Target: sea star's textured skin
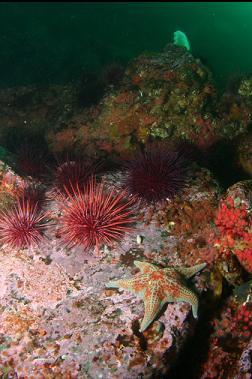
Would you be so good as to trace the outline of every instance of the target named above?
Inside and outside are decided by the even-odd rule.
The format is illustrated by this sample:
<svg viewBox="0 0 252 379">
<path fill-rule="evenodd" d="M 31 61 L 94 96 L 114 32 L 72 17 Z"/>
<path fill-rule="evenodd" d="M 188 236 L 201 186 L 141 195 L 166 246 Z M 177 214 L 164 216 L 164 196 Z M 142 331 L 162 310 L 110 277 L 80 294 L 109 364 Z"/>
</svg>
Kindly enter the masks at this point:
<svg viewBox="0 0 252 379">
<path fill-rule="evenodd" d="M 147 262 L 138 261 L 134 261 L 134 264 L 141 270 L 135 277 L 116 281 L 111 281 L 105 286 L 108 288 L 121 288 L 126 289 L 142 298 L 145 306 L 145 312 L 144 317 L 141 323 L 140 330 L 142 332 L 146 330 L 161 310 L 164 304 L 168 302 L 188 302 L 192 307 L 193 316 L 197 319 L 198 301 L 197 296 L 184 285 L 184 278 L 189 278 L 205 267 L 205 263 L 188 268 L 181 267 L 167 268 L 160 268 Z"/>
</svg>

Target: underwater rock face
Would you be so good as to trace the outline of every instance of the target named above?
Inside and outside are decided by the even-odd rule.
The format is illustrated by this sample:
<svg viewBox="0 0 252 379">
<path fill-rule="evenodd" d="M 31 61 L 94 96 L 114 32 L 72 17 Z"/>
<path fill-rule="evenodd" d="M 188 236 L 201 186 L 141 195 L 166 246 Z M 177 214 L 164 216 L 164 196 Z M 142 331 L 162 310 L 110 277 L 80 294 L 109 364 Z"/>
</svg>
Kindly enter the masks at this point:
<svg viewBox="0 0 252 379">
<path fill-rule="evenodd" d="M 76 94 L 74 86 L 67 85 L 65 86 L 56 85 L 46 86 L 37 86 L 18 87 L 14 87 L 7 89 L 1 89 L 0 93 L 1 113 L 0 111 L 1 129 L 6 123 L 6 126 L 11 127 L 22 125 L 22 120 L 24 124 L 27 123 L 31 127 L 36 127 L 39 122 L 42 124 L 45 123 L 59 121 L 59 117 L 63 117 L 68 110 L 70 114 L 73 109 L 74 101 Z"/>
<path fill-rule="evenodd" d="M 14 378 L 135 379 L 165 378 L 176 365 L 183 366 L 180 354 L 187 343 L 191 341 L 190 350 L 202 342 L 195 337 L 196 330 L 208 312 L 212 330 L 209 336 L 209 351 L 198 363 L 202 370 L 202 379 L 212 378 L 247 379 L 251 368 L 249 357 L 251 350 L 251 299 L 249 282 L 243 283 L 251 272 L 251 181 L 238 182 L 224 192 L 210 170 L 194 164 L 190 166 L 187 185 L 173 197 L 150 205 L 144 204 L 140 207 L 136 229 L 125 235 L 120 243 L 100 247 L 99 251 L 63 247 L 58 223 L 68 197 L 55 192 L 56 180 L 48 184 L 47 179 L 17 176 L 9 167 L 0 163 L 0 209 L 11 208 L 25 181 L 42 187 L 48 200 L 44 206 L 49 212 L 54 226 L 45 231 L 47 239 L 31 250 L 12 249 L 0 245 L 0 377 Z M 88 108 L 81 106 L 76 88 L 72 86 L 27 87 L 0 91 L 0 135 L 13 154 L 18 152 L 12 149 L 16 143 L 26 142 L 26 146 L 36 146 L 36 133 L 42 130 L 46 136 L 43 140 L 47 149 L 57 155 L 69 153 L 89 157 L 92 162 L 102 157 L 118 162 L 121 158 L 131 156 L 139 145 L 153 139 L 168 139 L 171 143 L 184 141 L 205 152 L 218 141 L 233 141 L 239 135 L 245 143 L 252 112 L 251 80 L 245 79 L 238 84 L 236 92 L 225 94 L 219 99 L 209 70 L 184 49 L 171 44 L 162 53 L 141 55 L 129 65 L 119 85 L 110 87 L 100 103 Z M 190 267 L 207 261 L 207 267 L 188 283 L 199 299 L 198 321 L 194 319 L 189 303 L 168 303 L 155 320 L 143 333 L 139 330 L 144 313 L 143 301 L 127 291 L 106 289 L 107 282 L 134 276 L 138 273 L 134 260 L 149 262 L 160 267 Z M 123 182 L 123 171 L 112 172 L 106 167 L 104 176 L 100 172 L 97 180 L 103 179 L 106 187 L 120 193 Z M 240 157 L 245 169 L 250 163 L 250 145 L 241 142 Z M 225 294 L 225 286 L 242 296 L 235 295 L 225 299 L 222 310 L 217 303 Z M 31 148 L 32 154 L 25 158 L 40 157 L 37 150 Z M 2 160 L 7 156 L 6 151 L 0 150 Z M 207 338 L 203 342 L 207 348 Z M 225 372 L 226 361 L 229 367 Z"/>
<path fill-rule="evenodd" d="M 180 139 L 194 143 L 201 148 L 206 148 L 218 139 L 221 126 L 220 120 L 213 118 L 214 107 L 216 100 L 216 93 L 210 72 L 184 48 L 169 44 L 163 52 L 141 56 L 132 62 L 126 70 L 120 88 L 111 92 L 104 96 L 95 119 L 86 122 L 85 115 L 81 112 L 73 117 L 68 124 L 68 128 L 60 131 L 49 136 L 52 151 L 58 151 L 58 140 L 64 138 L 61 136 L 72 128 L 75 136 L 75 148 L 79 149 L 85 146 L 88 138 L 92 140 L 93 149 L 98 155 L 111 153 L 122 156 L 129 153 L 135 149 L 136 143 L 145 143 L 148 138 L 165 138 Z M 92 150 L 90 145 L 87 150 Z"/>
<path fill-rule="evenodd" d="M 240 299 L 232 295 L 227 300 L 224 305 L 220 315 L 211 321 L 213 331 L 209 343 L 208 355 L 206 360 L 201 368 L 201 372 L 200 379 L 217 378 L 219 377 L 229 379 L 247 379 L 251 377 L 251 329 L 252 303 L 248 299 L 248 295 L 252 293 L 252 288 L 250 285 L 250 291 L 247 292 L 247 302 L 246 300 L 242 303 Z"/>
<path fill-rule="evenodd" d="M 243 135 L 239 140 L 237 146 L 237 150 L 236 155 L 237 165 L 247 174 L 251 177 L 252 177 L 252 134 L 250 131 L 250 133 Z"/>
<path fill-rule="evenodd" d="M 251 227 L 252 223 L 251 210 L 251 198 L 252 192 L 251 187 L 252 183 L 251 180 L 247 180 L 236 183 L 228 189 L 224 198 L 220 202 L 215 221 L 216 226 L 219 231 L 219 236 L 215 243 L 219 251 L 219 256 L 226 268 L 222 271 L 225 278 L 234 285 L 241 279 L 241 273 L 238 262 L 233 258 L 236 257 L 241 265 L 247 272 L 252 273 L 252 236 Z"/>
<path fill-rule="evenodd" d="M 169 45 L 160 53 L 142 55 L 133 61 L 126 70 L 119 89 L 108 92 L 98 106 L 93 107 L 93 111 L 88 119 L 86 109 L 75 114 L 66 124 L 67 127 L 61 126 L 59 131 L 50 131 L 48 137 L 52 151 L 59 152 L 69 147 L 62 142 L 72 140 L 71 147 L 79 151 L 84 148 L 87 155 L 107 156 L 108 154 L 118 156 L 127 156 L 136 149 L 136 144 L 144 143 L 150 138 L 181 140 L 194 145 L 201 150 L 205 150 L 222 138 L 231 139 L 245 131 L 251 119 L 251 103 L 239 95 L 225 95 L 219 100 L 210 71 L 189 53 L 185 49 L 178 46 Z"/>
<path fill-rule="evenodd" d="M 81 152 L 90 157 L 100 157 L 109 156 L 114 159 L 130 155 L 140 143 L 144 143 L 149 139 L 164 139 L 184 141 L 204 151 L 220 140 L 230 140 L 246 131 L 251 120 L 252 98 L 248 92 L 242 90 L 251 79 L 241 79 L 233 91 L 228 90 L 219 98 L 211 72 L 197 59 L 182 47 L 169 44 L 162 52 L 143 54 L 130 63 L 126 69 L 119 86 L 108 86 L 104 96 L 100 102 L 89 107 L 80 105 L 78 86 L 71 84 L 62 86 L 58 85 L 43 87 L 35 86 L 5 89 L 0 92 L 0 136 L 10 145 L 17 144 L 35 134 L 43 132 L 46 136 L 50 151 L 57 154 L 64 152 Z"/>
<path fill-rule="evenodd" d="M 1 320 L 0 336 L 2 348 L 0 356 L 0 372 L 11 375 L 43 377 L 95 378 L 152 378 L 154 374 L 161 377 L 167 373 L 187 338 L 193 335 L 195 324 L 190 305 L 186 303 L 170 303 L 162 311 L 159 318 L 143 333 L 139 332 L 140 323 L 144 313 L 143 301 L 127 291 L 106 290 L 105 286 L 110 280 L 134 275 L 137 271 L 133 264 L 135 259 L 152 262 L 163 267 L 185 265 L 183 259 L 177 252 L 177 238 L 169 232 L 165 233 L 161 224 L 150 220 L 151 207 L 143 207 L 140 213 L 141 219 L 138 223 L 135 231 L 125 236 L 120 245 L 116 244 L 110 248 L 103 248 L 97 257 L 92 251 L 83 252 L 81 248 L 69 250 L 59 248 L 54 231 L 48 231 L 49 241 L 32 250 L 17 251 L 2 247 L 0 254 L 1 269 L 0 274 Z M 192 289 L 199 297 L 199 315 L 201 312 L 201 294 L 207 287 L 206 281 L 202 280 L 204 273 L 199 273 L 190 280 Z M 113 186 L 113 180 L 120 184 L 120 173 L 103 177 L 107 186 Z M 51 204 L 52 211 L 58 214 L 57 201 Z M 157 213 L 162 211 L 162 207 L 157 205 Z M 203 262 L 198 259 L 195 264 Z M 200 197 L 200 186 L 197 191 Z"/>
</svg>

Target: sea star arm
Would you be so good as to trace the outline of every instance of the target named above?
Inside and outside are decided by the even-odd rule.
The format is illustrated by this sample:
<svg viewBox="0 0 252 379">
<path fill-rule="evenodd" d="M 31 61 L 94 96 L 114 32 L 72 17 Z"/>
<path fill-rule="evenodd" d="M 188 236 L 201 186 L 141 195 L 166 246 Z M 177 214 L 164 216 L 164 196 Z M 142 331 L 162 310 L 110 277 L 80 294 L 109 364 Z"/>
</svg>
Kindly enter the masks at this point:
<svg viewBox="0 0 252 379">
<path fill-rule="evenodd" d="M 148 327 L 154 320 L 158 314 L 161 310 L 166 301 L 160 301 L 160 299 L 158 295 L 158 289 L 157 287 L 153 287 L 153 288 L 145 292 L 144 304 L 145 310 L 144 317 L 141 323 L 140 328 L 140 332 L 141 332 L 145 331 Z"/>
<path fill-rule="evenodd" d="M 136 276 L 130 279 L 123 279 L 114 281 L 110 281 L 110 282 L 106 284 L 106 288 L 120 288 L 125 289 L 133 293 L 138 295 L 141 298 L 143 298 L 145 291 L 145 284 L 144 280 L 141 280 L 142 276 Z"/>
<path fill-rule="evenodd" d="M 196 295 L 190 290 L 187 287 L 183 286 L 180 285 L 178 288 L 178 293 L 174 301 L 179 302 L 185 302 L 189 303 L 192 307 L 192 311 L 194 318 L 197 318 L 199 316 L 197 315 L 198 309 L 198 299 Z M 167 297 L 167 302 L 170 301 L 171 301 L 170 298 L 169 293 Z"/>
<path fill-rule="evenodd" d="M 193 276 L 198 272 L 205 268 L 207 264 L 206 263 L 202 263 L 191 267 L 174 267 L 175 270 L 184 276 L 184 277 L 189 278 Z"/>
<path fill-rule="evenodd" d="M 157 268 L 150 263 L 146 262 L 140 261 L 135 260 L 134 263 L 135 266 L 140 269 L 140 272 L 146 274 L 146 273 L 150 273 L 156 271 Z"/>
</svg>

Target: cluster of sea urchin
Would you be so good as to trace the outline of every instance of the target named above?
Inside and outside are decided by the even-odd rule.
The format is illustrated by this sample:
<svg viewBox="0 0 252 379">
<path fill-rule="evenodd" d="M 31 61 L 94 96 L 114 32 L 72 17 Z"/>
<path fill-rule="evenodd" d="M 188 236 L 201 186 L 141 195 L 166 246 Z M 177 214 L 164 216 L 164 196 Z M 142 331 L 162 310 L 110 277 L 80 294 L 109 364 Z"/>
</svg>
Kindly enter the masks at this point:
<svg viewBox="0 0 252 379">
<path fill-rule="evenodd" d="M 90 166 L 80 160 L 72 160 L 68 159 L 56 168 L 54 179 L 54 190 L 65 197 L 60 196 L 62 214 L 60 218 L 58 232 L 65 246 L 71 247 L 79 245 L 86 249 L 104 244 L 110 245 L 115 241 L 121 240 L 124 234 L 132 230 L 135 219 L 134 205 L 138 199 L 148 203 L 158 202 L 166 198 L 171 198 L 183 188 L 186 182 L 187 165 L 184 155 L 179 151 L 172 150 L 163 145 L 157 144 L 147 146 L 146 150 L 137 154 L 134 159 L 128 162 L 124 172 L 123 187 L 120 191 L 113 190 L 106 190 L 104 183 L 98 183 L 93 175 L 95 166 Z M 39 205 L 39 191 L 25 188 L 21 197 L 17 199 L 16 205 L 9 211 L 1 214 L 0 219 L 0 237 L 3 242 L 15 248 L 24 248 L 38 243 L 42 238 L 47 215 Z"/>
<path fill-rule="evenodd" d="M 63 213 L 60 224 L 59 232 L 66 246 L 73 247 L 71 246 L 80 245 L 86 249 L 93 247 L 98 247 L 103 244 L 111 245 L 113 241 L 121 240 L 125 232 L 131 231 L 134 220 L 134 213 L 132 207 L 135 201 L 133 197 L 126 198 L 124 190 L 118 193 L 114 190 L 106 191 L 103 183 L 98 183 L 93 176 L 82 192 L 78 186 L 73 194 L 68 193 L 68 200 L 63 209 Z"/>
<path fill-rule="evenodd" d="M 172 198 L 184 188 L 187 180 L 187 161 L 184 154 L 180 149 L 174 150 L 163 144 L 149 144 L 144 151 L 139 151 L 132 160 L 127 162 L 124 174 L 123 185 L 127 192 L 134 195 L 140 200 L 148 204 L 158 202 L 167 198 Z"/>
</svg>

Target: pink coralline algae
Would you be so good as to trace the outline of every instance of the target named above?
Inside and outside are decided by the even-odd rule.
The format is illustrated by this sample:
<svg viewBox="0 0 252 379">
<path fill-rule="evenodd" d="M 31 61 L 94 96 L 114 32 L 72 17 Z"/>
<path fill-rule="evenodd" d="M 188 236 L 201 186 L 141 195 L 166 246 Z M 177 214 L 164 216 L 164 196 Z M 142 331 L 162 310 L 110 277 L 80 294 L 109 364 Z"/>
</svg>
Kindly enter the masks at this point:
<svg viewBox="0 0 252 379">
<path fill-rule="evenodd" d="M 237 257 L 240 262 L 248 272 L 252 273 L 252 233 L 251 226 L 252 220 L 251 213 L 246 204 L 241 202 L 238 197 L 237 200 L 230 196 L 229 196 L 224 200 L 222 200 L 215 220 L 215 223 L 221 234 L 220 239 L 216 241 L 216 244 L 219 248 L 221 253 L 229 254 L 231 252 Z"/>
</svg>

